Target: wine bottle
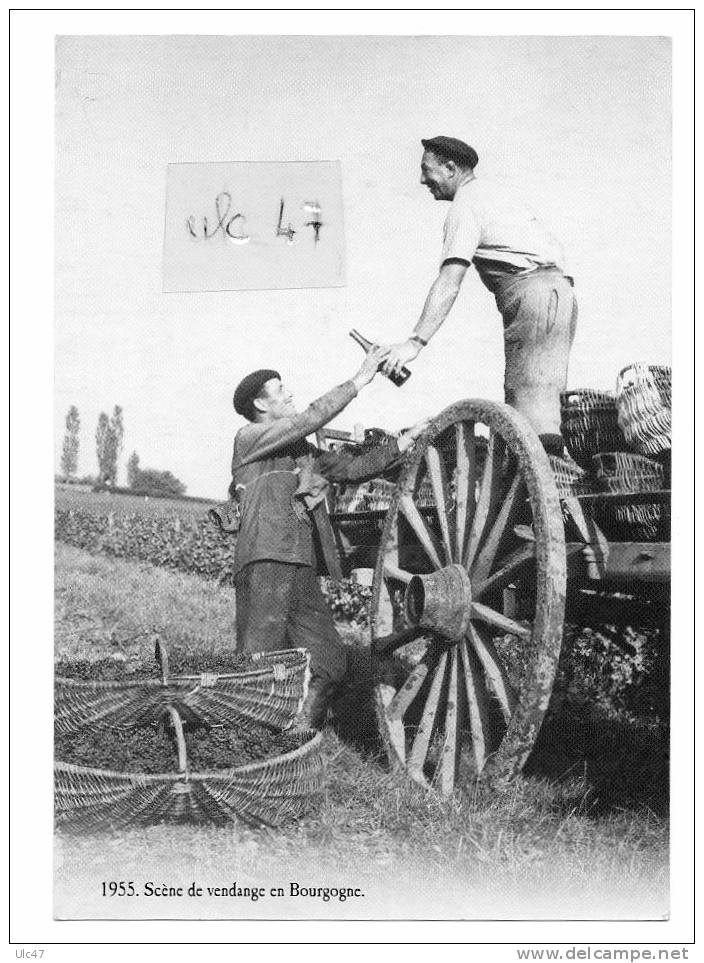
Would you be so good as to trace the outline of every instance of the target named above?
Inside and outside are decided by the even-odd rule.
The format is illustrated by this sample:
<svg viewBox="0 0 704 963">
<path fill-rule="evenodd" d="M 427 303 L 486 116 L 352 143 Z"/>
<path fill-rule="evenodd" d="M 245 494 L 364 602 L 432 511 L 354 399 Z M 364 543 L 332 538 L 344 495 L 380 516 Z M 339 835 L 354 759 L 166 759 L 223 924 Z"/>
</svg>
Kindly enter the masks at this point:
<svg viewBox="0 0 704 963">
<path fill-rule="evenodd" d="M 407 381 L 411 374 L 410 369 L 404 366 L 399 373 L 393 373 L 388 375 L 383 370 L 382 373 L 394 384 L 399 387 Z M 348 334 L 368 353 L 373 346 L 373 343 L 364 337 L 357 331 L 357 330 L 353 329 Z"/>
</svg>

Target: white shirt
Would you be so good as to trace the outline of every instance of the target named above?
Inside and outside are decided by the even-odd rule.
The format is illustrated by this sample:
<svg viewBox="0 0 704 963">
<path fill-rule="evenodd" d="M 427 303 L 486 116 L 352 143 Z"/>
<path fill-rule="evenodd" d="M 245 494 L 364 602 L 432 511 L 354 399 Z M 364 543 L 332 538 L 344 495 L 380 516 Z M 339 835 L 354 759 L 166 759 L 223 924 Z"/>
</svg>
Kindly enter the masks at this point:
<svg viewBox="0 0 704 963">
<path fill-rule="evenodd" d="M 533 271 L 539 267 L 555 266 L 564 271 L 564 256 L 561 246 L 526 206 L 519 202 L 503 187 L 483 180 L 474 179 L 464 183 L 458 188 L 445 221 L 441 264 L 450 259 L 459 259 L 474 264 L 484 282 L 506 275 Z"/>
</svg>

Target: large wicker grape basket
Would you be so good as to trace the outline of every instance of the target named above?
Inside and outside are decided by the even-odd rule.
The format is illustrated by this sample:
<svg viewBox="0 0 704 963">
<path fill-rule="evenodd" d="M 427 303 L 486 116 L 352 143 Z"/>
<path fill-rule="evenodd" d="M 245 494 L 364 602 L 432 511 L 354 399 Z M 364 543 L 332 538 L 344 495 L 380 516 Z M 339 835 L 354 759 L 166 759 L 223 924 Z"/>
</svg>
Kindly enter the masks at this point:
<svg viewBox="0 0 704 963">
<path fill-rule="evenodd" d="M 306 695 L 310 671 L 310 657 L 306 649 L 285 650 L 252 655 L 243 670 L 229 673 L 170 674 L 166 645 L 157 639 L 158 661 L 161 669 L 160 678 L 117 681 L 80 680 L 59 676 L 55 677 L 55 724 L 58 731 L 71 732 L 87 725 L 103 727 L 133 725 L 157 719 L 169 705 L 176 706 L 186 717 L 210 725 L 225 722 L 236 722 L 243 726 L 254 723 L 281 729 L 289 728 L 298 714 Z"/>
<path fill-rule="evenodd" d="M 90 831 L 164 822 L 187 822 L 221 824 L 236 819 L 252 824 L 278 825 L 286 820 L 300 816 L 320 789 L 323 765 L 320 749 L 321 735 L 313 730 L 301 731 L 291 738 L 295 746 L 289 751 L 263 760 L 232 768 L 198 772 L 190 771 L 180 713 L 170 705 L 165 712 L 171 721 L 178 748 L 178 771 L 152 774 L 136 772 L 120 772 L 70 764 L 57 759 L 54 766 L 55 818 L 57 825 L 71 830 Z"/>
</svg>

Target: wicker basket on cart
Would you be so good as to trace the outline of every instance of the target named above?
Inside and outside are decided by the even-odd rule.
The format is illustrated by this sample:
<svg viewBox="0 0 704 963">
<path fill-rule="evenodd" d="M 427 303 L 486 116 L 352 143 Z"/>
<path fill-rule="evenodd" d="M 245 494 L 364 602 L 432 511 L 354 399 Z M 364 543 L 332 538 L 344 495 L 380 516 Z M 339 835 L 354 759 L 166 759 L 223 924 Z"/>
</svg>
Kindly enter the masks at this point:
<svg viewBox="0 0 704 963">
<path fill-rule="evenodd" d="M 311 797 L 320 790 L 322 777 L 321 734 L 312 730 L 297 732 L 292 750 L 267 759 L 232 768 L 192 773 L 189 769 L 182 724 L 178 712 L 172 707 L 167 707 L 178 743 L 179 771 L 153 774 L 104 770 L 56 761 L 54 768 L 55 814 L 56 826 L 85 831 L 164 822 L 224 823 L 236 819 L 253 824 L 277 825 L 284 821 L 301 815 L 310 804 Z"/>
<path fill-rule="evenodd" d="M 590 494 L 593 490 L 590 475 L 571 458 L 548 454 L 548 459 L 552 468 L 558 493 L 561 498 Z"/>
<path fill-rule="evenodd" d="M 578 389 L 561 393 L 561 429 L 568 451 L 581 468 L 589 471 L 592 456 L 598 451 L 628 451 L 629 447 L 618 423 L 618 410 L 615 398 L 612 393 L 590 389 Z"/>
<path fill-rule="evenodd" d="M 622 369 L 617 378 L 616 398 L 618 409 L 618 423 L 634 451 L 647 455 L 657 455 L 670 450 L 672 429 L 671 409 L 672 401 L 671 368 L 663 366 L 651 366 L 637 363 Z"/>
<path fill-rule="evenodd" d="M 668 497 L 650 500 L 639 498 L 625 501 L 604 499 L 597 502 L 594 510 L 596 519 L 606 536 L 615 540 L 652 541 L 669 539 L 670 506 Z M 665 485 L 665 472 L 662 464 L 650 458 L 632 453 L 616 452 L 606 452 L 594 456 L 592 460 L 597 490 L 606 493 L 622 495 L 638 495 L 649 492 L 663 492 Z"/>
<path fill-rule="evenodd" d="M 241 727 L 253 722 L 284 730 L 290 727 L 298 714 L 307 693 L 310 657 L 305 648 L 253 654 L 244 669 L 229 673 L 170 674 L 167 648 L 159 639 L 156 647 L 160 655 L 161 678 L 117 681 L 81 680 L 57 676 L 55 680 L 55 725 L 59 732 L 71 732 L 87 725 L 103 727 L 135 725 L 156 720 L 168 705 L 175 705 L 188 716 L 209 724 L 236 721 Z"/>
<path fill-rule="evenodd" d="M 383 479 L 376 479 L 355 487 L 348 487 L 344 494 L 336 497 L 333 509 L 337 512 L 344 512 L 352 514 L 359 512 L 372 511 L 386 511 L 396 488 L 393 484 Z"/>
</svg>

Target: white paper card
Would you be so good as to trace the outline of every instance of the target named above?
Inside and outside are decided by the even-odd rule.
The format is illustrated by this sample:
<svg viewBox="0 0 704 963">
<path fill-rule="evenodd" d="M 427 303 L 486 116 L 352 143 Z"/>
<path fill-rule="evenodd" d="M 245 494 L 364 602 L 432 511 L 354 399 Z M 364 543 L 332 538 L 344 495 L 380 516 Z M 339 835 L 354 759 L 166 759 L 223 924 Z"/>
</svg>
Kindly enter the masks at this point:
<svg viewBox="0 0 704 963">
<path fill-rule="evenodd" d="M 163 292 L 191 292 L 260 289 L 337 287 L 344 285 L 344 236 L 340 168 L 338 161 L 307 162 L 252 162 L 168 164 L 167 179 Z"/>
</svg>

